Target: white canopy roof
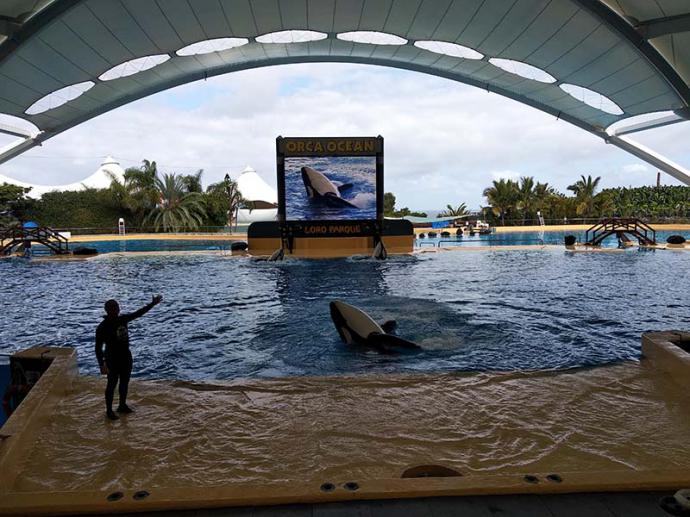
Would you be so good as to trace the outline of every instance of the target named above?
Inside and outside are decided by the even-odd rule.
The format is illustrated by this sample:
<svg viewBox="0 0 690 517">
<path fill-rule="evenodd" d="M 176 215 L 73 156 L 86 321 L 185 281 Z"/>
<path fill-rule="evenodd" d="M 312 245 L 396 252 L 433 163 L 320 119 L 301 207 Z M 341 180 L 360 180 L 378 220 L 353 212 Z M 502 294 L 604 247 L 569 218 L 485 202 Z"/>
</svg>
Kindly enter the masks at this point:
<svg viewBox="0 0 690 517">
<path fill-rule="evenodd" d="M 0 163 L 74 126 L 129 102 L 184 83 L 234 71 L 272 65 L 303 62 L 353 62 L 398 67 L 448 78 L 503 95 L 563 119 L 632 153 L 686 182 L 690 182 L 690 172 L 629 140 L 624 134 L 690 118 L 690 0 L 190 0 L 7 0 L 0 3 L 0 113 L 32 121 L 39 133 L 26 132 L 23 142 L 0 151 Z M 621 131 L 610 131 L 612 124 L 635 116 L 665 111 L 665 118 Z M 22 135 L 20 130 L 0 124 L 0 131 Z"/>
<path fill-rule="evenodd" d="M 5 183 L 12 184 L 32 189 L 27 196 L 37 199 L 41 197 L 43 194 L 54 191 L 77 191 L 89 188 L 101 189 L 110 187 L 112 179 L 108 173 L 112 174 L 122 182 L 124 179 L 124 170 L 116 160 L 112 157 L 108 156 L 96 171 L 81 182 L 53 186 L 32 184 L 16 180 L 12 178 L 0 174 L 0 184 Z"/>
<path fill-rule="evenodd" d="M 277 191 L 272 187 L 251 167 L 248 164 L 236 180 L 240 192 L 245 200 L 250 201 L 263 201 L 269 203 L 278 204 Z"/>
</svg>

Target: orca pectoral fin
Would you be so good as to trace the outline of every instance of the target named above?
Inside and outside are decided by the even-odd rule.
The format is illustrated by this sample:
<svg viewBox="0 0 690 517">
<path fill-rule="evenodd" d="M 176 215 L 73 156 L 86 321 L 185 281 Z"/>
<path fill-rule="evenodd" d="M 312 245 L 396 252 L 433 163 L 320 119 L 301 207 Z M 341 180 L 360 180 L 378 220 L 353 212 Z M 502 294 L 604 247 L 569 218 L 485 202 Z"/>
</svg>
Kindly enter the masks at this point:
<svg viewBox="0 0 690 517">
<path fill-rule="evenodd" d="M 366 345 L 388 352 L 403 349 L 419 349 L 420 347 L 416 344 L 391 334 L 384 334 L 373 332 L 366 337 Z"/>
<path fill-rule="evenodd" d="M 388 320 L 380 324 L 382 328 L 387 334 L 388 334 L 392 333 L 395 329 L 397 326 L 397 322 L 394 320 Z"/>
<path fill-rule="evenodd" d="M 338 191 L 342 194 L 343 192 L 352 188 L 354 184 L 350 183 L 345 183 L 347 184 L 338 185 L 337 187 Z"/>
<path fill-rule="evenodd" d="M 341 207 L 360 208 L 355 205 L 344 199 L 337 196 L 333 192 L 329 192 L 320 198 L 325 202 L 325 203 L 333 207 Z"/>
</svg>

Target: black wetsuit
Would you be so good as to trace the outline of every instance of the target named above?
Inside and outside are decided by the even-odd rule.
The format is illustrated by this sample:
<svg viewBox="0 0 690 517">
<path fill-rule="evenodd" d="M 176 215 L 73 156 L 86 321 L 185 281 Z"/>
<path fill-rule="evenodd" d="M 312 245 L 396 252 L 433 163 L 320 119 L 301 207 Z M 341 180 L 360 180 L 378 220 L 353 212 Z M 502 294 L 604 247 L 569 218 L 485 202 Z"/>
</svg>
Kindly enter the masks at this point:
<svg viewBox="0 0 690 517">
<path fill-rule="evenodd" d="M 108 369 L 106 390 L 105 395 L 107 412 L 111 412 L 115 388 L 119 381 L 119 407 L 125 407 L 130 377 L 132 369 L 132 357 L 129 346 L 128 323 L 149 311 L 156 304 L 150 303 L 140 309 L 130 314 L 122 314 L 116 317 L 105 316 L 103 320 L 96 329 L 96 343 L 95 350 L 99 366 L 103 367 L 104 361 Z M 105 356 L 103 352 L 103 346 L 105 342 Z"/>
</svg>

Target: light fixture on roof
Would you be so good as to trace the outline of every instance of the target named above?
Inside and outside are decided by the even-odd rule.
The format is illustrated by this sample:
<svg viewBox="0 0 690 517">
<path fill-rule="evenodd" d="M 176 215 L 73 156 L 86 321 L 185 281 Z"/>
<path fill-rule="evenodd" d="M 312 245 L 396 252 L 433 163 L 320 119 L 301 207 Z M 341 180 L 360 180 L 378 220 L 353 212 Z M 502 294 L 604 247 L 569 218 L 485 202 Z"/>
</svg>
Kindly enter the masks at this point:
<svg viewBox="0 0 690 517">
<path fill-rule="evenodd" d="M 36 115 L 54 109 L 67 103 L 75 99 L 93 87 L 95 83 L 91 81 L 87 81 L 67 86 L 53 92 L 43 97 L 31 105 L 25 112 L 27 115 Z"/>
<path fill-rule="evenodd" d="M 439 54 L 465 59 L 469 59 L 478 60 L 483 59 L 484 55 L 468 47 L 453 43 L 443 41 L 431 40 L 426 41 L 415 41 L 414 45 L 419 48 Z"/>
<path fill-rule="evenodd" d="M 115 66 L 102 74 L 99 79 L 103 81 L 107 81 L 129 76 L 151 69 L 169 60 L 170 56 L 167 54 L 158 54 L 138 58 L 130 60 Z"/>
<path fill-rule="evenodd" d="M 551 75 L 545 71 L 535 66 L 522 62 L 510 59 L 496 58 L 492 58 L 488 61 L 495 66 L 509 73 L 528 79 L 544 83 L 555 83 L 556 79 Z"/>
<path fill-rule="evenodd" d="M 406 39 L 393 34 L 375 31 L 351 31 L 337 34 L 337 38 L 344 41 L 359 43 L 378 45 L 404 45 L 407 43 Z"/>
<path fill-rule="evenodd" d="M 248 44 L 249 40 L 245 38 L 217 38 L 197 42 L 186 46 L 176 51 L 177 56 L 187 56 L 200 55 L 227 50 Z"/>
<path fill-rule="evenodd" d="M 616 103 L 607 97 L 595 91 L 576 85 L 564 83 L 560 85 L 560 88 L 574 98 L 598 110 L 614 115 L 621 115 L 625 113 Z"/>
<path fill-rule="evenodd" d="M 316 41 L 326 39 L 328 35 L 322 32 L 307 30 L 286 30 L 269 33 L 256 37 L 257 42 L 265 44 L 279 44 L 300 43 Z"/>
</svg>

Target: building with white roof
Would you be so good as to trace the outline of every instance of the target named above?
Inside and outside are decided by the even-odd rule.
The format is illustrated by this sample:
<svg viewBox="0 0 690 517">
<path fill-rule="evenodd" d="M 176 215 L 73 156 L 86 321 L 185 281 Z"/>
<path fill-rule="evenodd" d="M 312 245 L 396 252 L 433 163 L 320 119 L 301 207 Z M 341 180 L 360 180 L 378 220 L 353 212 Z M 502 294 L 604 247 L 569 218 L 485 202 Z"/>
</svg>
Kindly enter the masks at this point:
<svg viewBox="0 0 690 517">
<path fill-rule="evenodd" d="M 43 194 L 54 191 L 77 191 L 89 188 L 102 189 L 110 186 L 113 177 L 118 179 L 124 182 L 124 170 L 121 166 L 118 161 L 111 156 L 107 156 L 96 171 L 82 181 L 68 184 L 58 185 L 41 185 L 24 182 L 0 174 L 0 184 L 5 183 L 11 184 L 31 189 L 27 196 L 36 199 L 40 198 Z"/>
<path fill-rule="evenodd" d="M 272 187 L 251 167 L 248 164 L 236 180 L 238 188 L 244 199 L 252 204 L 254 208 L 250 209 L 246 208 L 242 208 L 238 210 L 237 219 L 237 224 L 244 225 L 260 221 L 273 221 L 277 219 L 277 210 L 278 198 L 276 189 Z"/>
</svg>

